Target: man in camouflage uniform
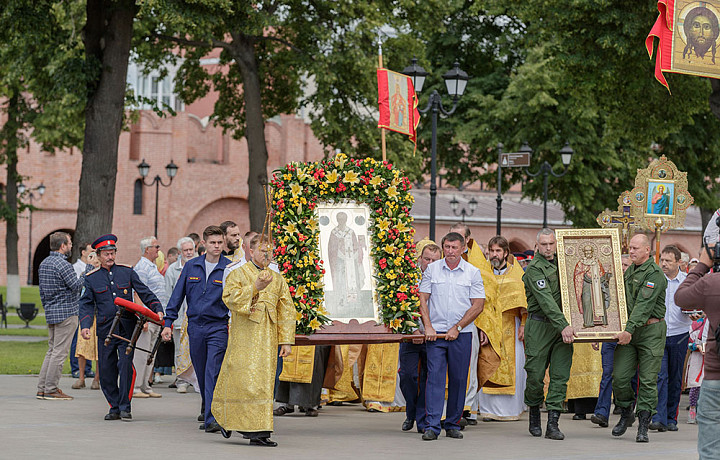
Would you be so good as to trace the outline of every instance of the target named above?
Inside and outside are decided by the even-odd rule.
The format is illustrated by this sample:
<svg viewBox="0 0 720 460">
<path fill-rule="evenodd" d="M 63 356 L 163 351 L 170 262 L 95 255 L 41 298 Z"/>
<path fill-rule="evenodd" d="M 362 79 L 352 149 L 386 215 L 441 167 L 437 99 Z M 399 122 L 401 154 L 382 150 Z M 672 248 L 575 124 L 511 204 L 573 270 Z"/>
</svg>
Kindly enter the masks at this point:
<svg viewBox="0 0 720 460">
<path fill-rule="evenodd" d="M 667 281 L 661 269 L 650 257 L 650 243 L 646 235 L 638 234 L 631 239 L 629 245 L 629 254 L 633 263 L 624 274 L 628 317 L 625 329 L 616 336 L 619 346 L 615 349 L 613 380 L 613 391 L 617 406 L 622 409 L 621 418 L 612 431 L 612 436 L 622 436 L 635 420 L 632 405 L 635 395 L 630 382 L 637 368 L 639 373 L 639 384 L 636 409 L 639 422 L 636 442 L 648 442 L 648 429 L 652 416 L 655 412 L 658 400 L 657 381 L 663 358 L 667 325 L 664 320 L 665 312 L 665 295 Z"/>
<path fill-rule="evenodd" d="M 527 379 L 524 402 L 529 408 L 529 432 L 537 438 L 542 435 L 539 405 L 545 400 L 548 411 L 548 419 L 545 438 L 563 440 L 565 435 L 559 430 L 558 421 L 562 410 L 572 363 L 574 331 L 563 315 L 559 282 L 556 252 L 557 241 L 553 230 L 544 227 L 537 235 L 537 250 L 523 277 L 527 299 L 528 318 L 525 329 L 525 342 Z M 550 379 L 547 397 L 544 397 L 544 379 L 548 366 Z"/>
</svg>

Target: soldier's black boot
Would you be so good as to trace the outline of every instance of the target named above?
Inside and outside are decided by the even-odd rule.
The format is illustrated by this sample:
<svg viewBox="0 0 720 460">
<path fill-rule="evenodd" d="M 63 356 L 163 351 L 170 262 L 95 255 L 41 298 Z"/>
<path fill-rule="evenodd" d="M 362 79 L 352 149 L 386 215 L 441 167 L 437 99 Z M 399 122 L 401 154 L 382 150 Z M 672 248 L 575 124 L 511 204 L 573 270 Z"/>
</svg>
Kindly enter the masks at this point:
<svg viewBox="0 0 720 460">
<path fill-rule="evenodd" d="M 640 411 L 638 414 L 638 419 L 639 423 L 638 430 L 636 438 L 636 442 L 642 442 L 646 443 L 649 442 L 648 434 L 648 430 L 651 420 L 651 416 L 649 411 Z"/>
<path fill-rule="evenodd" d="M 612 431 L 612 436 L 622 436 L 631 425 L 635 422 L 635 418 L 632 406 L 626 408 L 622 408 L 621 417 L 620 419 Z"/>
<path fill-rule="evenodd" d="M 548 420 L 547 424 L 545 437 L 549 439 L 558 440 L 564 440 L 564 434 L 560 431 L 558 426 L 558 422 L 560 415 L 560 411 L 554 410 L 548 410 Z"/>
<path fill-rule="evenodd" d="M 542 436 L 541 421 L 540 411 L 539 406 L 530 406 L 529 409 L 529 431 L 532 436 L 537 437 Z"/>
</svg>

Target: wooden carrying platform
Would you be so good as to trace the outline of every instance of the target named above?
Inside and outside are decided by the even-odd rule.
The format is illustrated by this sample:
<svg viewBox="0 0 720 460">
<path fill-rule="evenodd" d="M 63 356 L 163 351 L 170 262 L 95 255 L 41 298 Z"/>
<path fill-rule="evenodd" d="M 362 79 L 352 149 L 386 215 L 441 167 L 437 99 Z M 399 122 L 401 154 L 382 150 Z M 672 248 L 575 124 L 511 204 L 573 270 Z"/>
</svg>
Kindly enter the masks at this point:
<svg viewBox="0 0 720 460">
<path fill-rule="evenodd" d="M 403 334 L 393 333 L 390 328 L 382 324 L 378 324 L 374 321 L 369 321 L 361 324 L 357 320 L 353 319 L 348 323 L 343 323 L 338 321 L 334 321 L 329 325 L 324 326 L 311 335 L 296 335 L 295 340 L 295 345 L 328 345 L 351 344 L 366 344 L 397 343 L 410 341 L 425 338 L 419 331 L 414 334 Z M 444 334 L 438 334 L 438 338 L 444 338 Z"/>
</svg>

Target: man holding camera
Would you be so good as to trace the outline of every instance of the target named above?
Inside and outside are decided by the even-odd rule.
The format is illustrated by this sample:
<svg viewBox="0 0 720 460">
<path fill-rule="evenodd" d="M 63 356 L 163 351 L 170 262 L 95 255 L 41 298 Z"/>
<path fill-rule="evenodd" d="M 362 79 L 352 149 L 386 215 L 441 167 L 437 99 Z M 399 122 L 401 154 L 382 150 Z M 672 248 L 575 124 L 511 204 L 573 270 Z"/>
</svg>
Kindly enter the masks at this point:
<svg viewBox="0 0 720 460">
<path fill-rule="evenodd" d="M 615 351 L 613 379 L 613 390 L 616 400 L 616 406 L 621 408 L 622 412 L 621 418 L 612 431 L 612 436 L 622 436 L 635 420 L 632 404 L 635 400 L 635 395 L 630 382 L 637 369 L 639 374 L 639 384 L 636 407 L 639 423 L 636 442 L 648 442 L 648 430 L 652 416 L 656 409 L 658 400 L 657 381 L 665 348 L 666 324 L 664 320 L 665 312 L 665 293 L 667 286 L 667 280 L 659 266 L 650 257 L 650 242 L 645 234 L 637 234 L 630 240 L 629 247 L 630 260 L 634 263 L 624 273 L 628 318 L 625 330 L 617 334 L 618 345 Z"/>
<path fill-rule="evenodd" d="M 720 318 L 720 272 L 715 272 L 705 276 L 714 264 L 706 251 L 702 251 L 699 262 L 696 267 L 692 269 L 683 283 L 679 286 L 675 295 L 675 303 L 684 310 L 702 309 L 706 314 L 712 328 L 707 341 L 704 365 L 704 378 L 702 383 L 698 405 L 697 421 L 698 425 L 698 451 L 700 460 L 715 458 L 720 450 L 720 359 L 718 352 L 716 335 Z"/>
</svg>

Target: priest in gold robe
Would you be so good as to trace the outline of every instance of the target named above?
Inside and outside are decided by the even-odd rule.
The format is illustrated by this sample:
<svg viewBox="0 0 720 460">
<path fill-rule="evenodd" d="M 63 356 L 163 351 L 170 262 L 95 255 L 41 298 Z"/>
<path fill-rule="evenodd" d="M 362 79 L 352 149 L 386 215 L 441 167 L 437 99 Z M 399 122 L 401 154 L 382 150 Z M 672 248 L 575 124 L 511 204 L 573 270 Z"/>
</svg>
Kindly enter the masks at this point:
<svg viewBox="0 0 720 460">
<path fill-rule="evenodd" d="M 526 375 L 524 368 L 525 358 L 523 341 L 527 302 L 522 278 L 524 270 L 511 254 L 508 241 L 503 236 L 495 236 L 488 242 L 488 259 L 481 264 L 480 269 L 486 288 L 486 308 L 476 320 L 476 325 L 488 336 L 481 347 L 478 369 L 478 378 L 481 389 L 479 393 L 479 415 L 484 419 L 503 421 L 518 420 L 525 408 L 523 399 Z"/>
<path fill-rule="evenodd" d="M 296 313 L 287 284 L 280 274 L 267 269 L 272 253 L 271 244 L 263 237 L 257 234 L 249 244 L 251 262 L 231 272 L 225 281 L 223 292 L 223 301 L 232 313 L 227 350 L 216 386 L 211 410 L 222 429 L 222 435 L 229 438 L 231 431 L 238 431 L 254 445 L 273 447 L 278 444 L 269 439 L 273 429 L 273 393 L 279 345 L 279 357 L 288 356 L 294 343 Z"/>
</svg>

